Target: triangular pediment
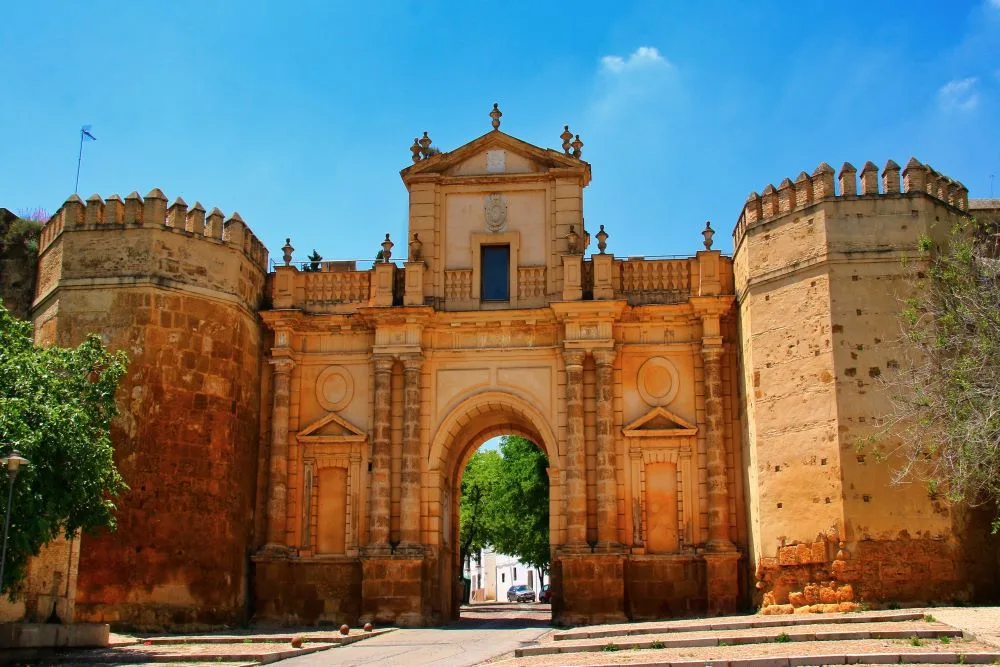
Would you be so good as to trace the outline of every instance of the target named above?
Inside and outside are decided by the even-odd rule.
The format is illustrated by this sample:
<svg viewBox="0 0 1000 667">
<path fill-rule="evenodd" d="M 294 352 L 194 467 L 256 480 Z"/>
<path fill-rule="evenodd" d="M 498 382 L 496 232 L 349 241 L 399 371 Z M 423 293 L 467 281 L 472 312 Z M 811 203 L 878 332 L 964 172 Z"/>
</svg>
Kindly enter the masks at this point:
<svg viewBox="0 0 1000 667">
<path fill-rule="evenodd" d="M 671 412 L 665 408 L 657 406 L 638 419 L 623 428 L 624 435 L 631 437 L 689 437 L 697 434 L 697 427 L 686 420 Z"/>
<path fill-rule="evenodd" d="M 404 181 L 417 175 L 468 176 L 477 176 L 543 172 L 553 169 L 571 169 L 584 171 L 589 182 L 590 165 L 584 161 L 558 151 L 538 147 L 496 129 L 456 149 L 421 160 L 400 172 Z M 498 155 L 501 151 L 507 154 L 505 169 L 498 169 L 496 159 L 487 162 L 490 152 Z"/>
<path fill-rule="evenodd" d="M 326 443 L 353 442 L 362 442 L 367 438 L 367 434 L 363 431 L 336 413 L 331 412 L 308 426 L 299 432 L 296 437 L 299 442 Z"/>
</svg>

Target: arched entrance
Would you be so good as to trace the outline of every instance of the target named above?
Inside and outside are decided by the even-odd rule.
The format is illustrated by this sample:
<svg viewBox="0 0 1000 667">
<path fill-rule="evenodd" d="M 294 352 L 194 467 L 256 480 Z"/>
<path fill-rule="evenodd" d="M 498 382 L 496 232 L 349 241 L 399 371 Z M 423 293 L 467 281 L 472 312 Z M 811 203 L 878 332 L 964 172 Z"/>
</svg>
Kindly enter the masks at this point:
<svg viewBox="0 0 1000 667">
<path fill-rule="evenodd" d="M 551 545 L 558 545 L 565 524 L 560 475 L 561 458 L 554 432 L 543 416 L 528 402 L 512 393 L 489 391 L 467 397 L 452 408 L 437 430 L 430 449 L 427 464 L 430 496 L 436 496 L 439 502 L 435 503 L 441 514 L 430 540 L 438 545 L 438 604 L 444 620 L 457 618 L 463 595 L 461 554 L 459 550 L 461 478 L 468 462 L 480 446 L 491 438 L 506 435 L 520 435 L 530 440 L 543 450 L 549 461 L 549 531 Z"/>
</svg>

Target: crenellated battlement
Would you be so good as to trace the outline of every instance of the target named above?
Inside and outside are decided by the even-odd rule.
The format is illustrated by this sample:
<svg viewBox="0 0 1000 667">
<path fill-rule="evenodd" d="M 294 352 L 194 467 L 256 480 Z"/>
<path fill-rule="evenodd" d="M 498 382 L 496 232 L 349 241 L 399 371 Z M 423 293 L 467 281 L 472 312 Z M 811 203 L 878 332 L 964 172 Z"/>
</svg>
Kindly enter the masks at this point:
<svg viewBox="0 0 1000 667">
<path fill-rule="evenodd" d="M 194 238 L 212 241 L 240 249 L 257 267 L 266 272 L 268 255 L 266 247 L 251 231 L 237 212 L 233 212 L 227 220 L 220 209 L 214 208 L 208 213 L 199 201 L 190 207 L 179 196 L 168 207 L 167 198 L 159 188 L 154 188 L 144 198 L 134 191 L 124 198 L 116 194 L 103 199 L 96 193 L 84 201 L 77 194 L 71 195 L 43 228 L 40 235 L 39 252 L 43 253 L 65 231 L 84 230 L 88 231 L 146 229 L 154 228 L 168 230 Z"/>
<path fill-rule="evenodd" d="M 803 170 L 794 181 L 786 177 L 777 187 L 769 183 L 760 194 L 752 192 L 747 199 L 733 232 L 734 247 L 738 247 L 749 228 L 820 202 L 835 199 L 925 194 L 962 211 L 968 211 L 968 191 L 963 184 L 939 173 L 930 166 L 911 158 L 903 170 L 894 161 L 888 160 L 880 175 L 878 167 L 870 161 L 865 162 L 860 172 L 860 188 L 857 168 L 845 161 L 836 177 L 832 167 L 824 161 L 809 175 Z"/>
</svg>

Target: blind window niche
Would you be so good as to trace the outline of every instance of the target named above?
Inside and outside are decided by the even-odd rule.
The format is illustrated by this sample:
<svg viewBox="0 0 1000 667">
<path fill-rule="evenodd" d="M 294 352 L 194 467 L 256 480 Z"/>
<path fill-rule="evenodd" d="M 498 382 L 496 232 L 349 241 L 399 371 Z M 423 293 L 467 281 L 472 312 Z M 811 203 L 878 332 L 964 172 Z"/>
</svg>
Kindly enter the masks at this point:
<svg viewBox="0 0 1000 667">
<path fill-rule="evenodd" d="M 480 293 L 482 301 L 509 301 L 509 293 L 510 245 L 481 245 L 481 288 Z"/>
</svg>

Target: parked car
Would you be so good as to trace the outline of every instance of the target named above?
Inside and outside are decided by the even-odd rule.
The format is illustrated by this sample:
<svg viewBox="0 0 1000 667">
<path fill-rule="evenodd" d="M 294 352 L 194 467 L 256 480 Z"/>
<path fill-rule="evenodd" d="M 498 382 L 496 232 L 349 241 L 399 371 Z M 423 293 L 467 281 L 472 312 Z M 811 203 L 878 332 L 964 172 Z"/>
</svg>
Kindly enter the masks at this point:
<svg viewBox="0 0 1000 667">
<path fill-rule="evenodd" d="M 542 603 L 551 603 L 552 595 L 553 593 L 549 584 L 544 584 L 538 597 L 538 601 Z"/>
<path fill-rule="evenodd" d="M 507 596 L 508 602 L 535 602 L 535 594 L 533 589 L 526 585 L 516 585 L 510 587 L 507 592 Z"/>
</svg>

